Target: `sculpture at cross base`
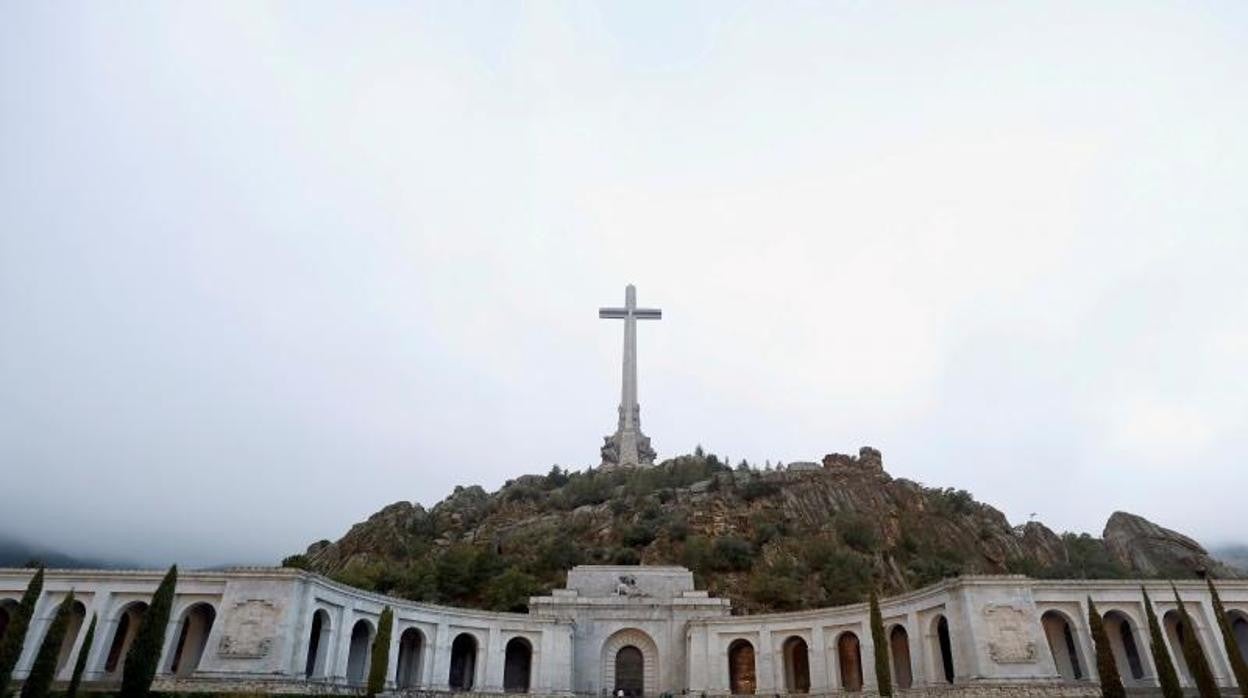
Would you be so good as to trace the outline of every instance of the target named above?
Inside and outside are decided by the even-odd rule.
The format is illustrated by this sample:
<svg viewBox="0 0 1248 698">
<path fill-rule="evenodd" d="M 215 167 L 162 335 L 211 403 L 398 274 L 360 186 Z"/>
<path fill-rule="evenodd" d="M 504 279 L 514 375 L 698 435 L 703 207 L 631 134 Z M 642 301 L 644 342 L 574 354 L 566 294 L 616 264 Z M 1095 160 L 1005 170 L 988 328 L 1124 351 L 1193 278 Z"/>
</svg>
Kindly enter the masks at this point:
<svg viewBox="0 0 1248 698">
<path fill-rule="evenodd" d="M 637 399 L 636 334 L 636 319 L 661 319 L 661 311 L 657 309 L 637 308 L 635 287 L 631 284 L 626 287 L 625 307 L 619 308 L 600 308 L 599 318 L 624 320 L 623 385 L 617 428 L 614 434 L 604 437 L 604 444 L 600 450 L 603 468 L 647 466 L 653 465 L 656 454 L 648 438 L 640 430 L 640 408 Z"/>
</svg>

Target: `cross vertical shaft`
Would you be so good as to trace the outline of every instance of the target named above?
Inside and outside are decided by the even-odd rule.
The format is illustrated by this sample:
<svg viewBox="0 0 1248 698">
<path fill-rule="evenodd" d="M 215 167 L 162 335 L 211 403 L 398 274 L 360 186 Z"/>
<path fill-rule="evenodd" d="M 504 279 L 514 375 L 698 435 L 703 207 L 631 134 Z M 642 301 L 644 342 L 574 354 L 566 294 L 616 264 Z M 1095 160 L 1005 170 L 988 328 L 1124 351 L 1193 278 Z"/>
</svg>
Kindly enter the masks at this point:
<svg viewBox="0 0 1248 698">
<path fill-rule="evenodd" d="M 661 310 L 655 309 L 637 308 L 635 287 L 631 284 L 626 287 L 624 308 L 600 308 L 599 318 L 624 320 L 624 338 L 622 372 L 622 387 L 617 430 L 613 435 L 607 437 L 601 450 L 603 467 L 652 465 L 655 455 L 648 438 L 640 431 L 640 411 L 637 393 L 636 319 L 661 319 Z"/>
</svg>

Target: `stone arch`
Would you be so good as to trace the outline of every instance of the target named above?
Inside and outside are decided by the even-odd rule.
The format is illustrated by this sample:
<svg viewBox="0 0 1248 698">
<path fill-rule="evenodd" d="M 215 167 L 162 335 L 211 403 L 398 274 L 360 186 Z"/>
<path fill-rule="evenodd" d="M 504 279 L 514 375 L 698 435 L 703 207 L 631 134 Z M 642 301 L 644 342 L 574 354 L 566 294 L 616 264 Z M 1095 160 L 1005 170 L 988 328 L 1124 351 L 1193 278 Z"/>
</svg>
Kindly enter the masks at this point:
<svg viewBox="0 0 1248 698">
<path fill-rule="evenodd" d="M 169 672 L 178 677 L 186 677 L 191 675 L 197 670 L 208 641 L 209 636 L 216 617 L 216 609 L 206 601 L 190 605 L 183 613 L 179 623 L 176 642 L 169 665 Z"/>
<path fill-rule="evenodd" d="M 913 676 L 910 653 L 908 633 L 904 625 L 895 624 L 888 634 L 893 682 L 896 688 L 909 689 L 913 684 Z"/>
<path fill-rule="evenodd" d="M 1082 660 L 1075 637 L 1074 625 L 1066 614 L 1053 608 L 1042 613 L 1041 622 L 1046 640 L 1059 675 L 1066 681 L 1076 681 L 1084 679 L 1086 675 L 1085 670 L 1086 665 Z"/>
<path fill-rule="evenodd" d="M 730 643 L 727 649 L 727 657 L 730 693 L 734 695 L 750 695 L 755 693 L 757 688 L 757 682 L 756 659 L 753 645 L 746 639 L 737 639 Z"/>
<path fill-rule="evenodd" d="M 1192 677 L 1182 649 L 1182 643 L 1188 630 L 1181 618 L 1180 613 L 1176 610 L 1170 610 L 1163 615 L 1163 628 L 1170 651 L 1173 662 L 1181 677 L 1186 684 L 1192 684 Z"/>
<path fill-rule="evenodd" d="M 1103 623 L 1115 661 L 1125 685 L 1141 685 L 1144 678 L 1144 667 L 1136 638 L 1136 625 L 1124 611 L 1110 610 L 1103 615 Z"/>
<path fill-rule="evenodd" d="M 451 657 L 448 684 L 452 691 L 468 692 L 472 690 L 475 684 L 478 641 L 472 633 L 462 632 L 455 637 L 451 647 Z"/>
<path fill-rule="evenodd" d="M 863 686 L 863 677 L 860 642 L 856 634 L 851 631 L 844 631 L 838 638 L 836 643 L 841 689 L 845 691 L 854 692 L 861 691 Z"/>
<path fill-rule="evenodd" d="M 938 667 L 940 672 L 938 675 L 947 683 L 952 684 L 955 680 L 955 667 L 952 648 L 952 643 L 947 618 L 942 614 L 936 616 L 932 622 L 932 650 L 934 659 L 939 663 Z"/>
<path fill-rule="evenodd" d="M 503 682 L 504 692 L 511 693 L 528 693 L 530 688 L 533 650 L 532 645 L 529 640 L 523 637 L 515 637 L 507 642 L 504 654 L 504 665 Z"/>
<path fill-rule="evenodd" d="M 305 667 L 305 678 L 325 677 L 327 673 L 332 623 L 329 613 L 324 609 L 317 609 L 313 614 L 311 624 L 308 648 Z"/>
<path fill-rule="evenodd" d="M 1246 663 L 1248 660 L 1248 614 L 1238 610 L 1230 610 L 1227 612 L 1228 620 L 1231 626 L 1232 634 L 1236 641 L 1239 653 Z"/>
<path fill-rule="evenodd" d="M 114 617 L 113 630 L 109 645 L 109 649 L 104 658 L 104 674 L 107 679 L 119 678 L 126 654 L 137 633 L 139 625 L 147 610 L 148 604 L 142 601 L 132 601 L 122 607 Z"/>
<path fill-rule="evenodd" d="M 68 664 L 71 656 L 79 633 L 83 627 L 86 616 L 86 607 L 82 602 L 76 600 L 72 605 L 67 626 L 58 654 L 57 662 L 54 676 L 60 674 Z"/>
<path fill-rule="evenodd" d="M 783 653 L 786 691 L 791 694 L 805 694 L 810 692 L 809 650 L 806 640 L 800 636 L 794 635 L 786 639 L 782 647 Z"/>
<path fill-rule="evenodd" d="M 400 689 L 418 687 L 421 683 L 422 664 L 425 639 L 423 634 L 418 628 L 410 627 L 403 631 L 400 637 L 398 655 L 396 663 L 396 671 L 395 684 Z"/>
<path fill-rule="evenodd" d="M 633 628 L 627 628 L 615 632 L 604 642 L 601 658 L 601 688 L 614 694 L 617 689 L 618 671 L 617 662 L 620 658 L 620 653 L 630 647 L 641 655 L 642 666 L 641 695 L 655 696 L 659 695 L 659 656 L 657 646 L 652 638 L 643 631 Z M 625 658 L 634 661 L 637 655 L 630 651 Z"/>
<path fill-rule="evenodd" d="M 349 684 L 359 686 L 366 683 L 371 654 L 371 647 L 374 634 L 373 624 L 368 619 L 359 619 L 352 628 L 349 644 L 346 679 Z"/>
</svg>

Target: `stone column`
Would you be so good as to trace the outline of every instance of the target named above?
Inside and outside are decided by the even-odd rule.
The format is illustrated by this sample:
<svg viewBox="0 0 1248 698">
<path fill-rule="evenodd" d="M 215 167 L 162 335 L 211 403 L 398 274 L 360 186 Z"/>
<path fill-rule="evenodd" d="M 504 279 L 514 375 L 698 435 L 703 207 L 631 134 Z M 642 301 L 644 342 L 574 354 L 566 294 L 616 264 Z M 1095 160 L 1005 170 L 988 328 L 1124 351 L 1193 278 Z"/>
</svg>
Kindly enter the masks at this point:
<svg viewBox="0 0 1248 698">
<path fill-rule="evenodd" d="M 811 683 L 810 693 L 827 693 L 833 690 L 833 685 L 828 669 L 826 642 L 826 628 L 819 626 L 815 626 L 811 630 L 808 658 Z"/>
<path fill-rule="evenodd" d="M 39 649 L 41 642 L 52 619 L 55 614 L 58 601 L 54 602 L 51 598 L 52 594 L 45 590 L 41 594 L 37 600 L 27 631 L 27 636 L 17 663 L 13 672 L 13 679 L 24 679 L 29 673 Z M 64 594 L 55 592 L 60 598 L 64 598 Z"/>
<path fill-rule="evenodd" d="M 907 639 L 912 681 L 912 687 L 917 688 L 927 684 L 928 678 L 926 663 L 924 659 L 924 638 L 916 612 L 911 611 L 907 613 L 904 625 L 907 632 Z"/>
<path fill-rule="evenodd" d="M 397 688 L 397 673 L 400 643 L 403 631 L 407 629 L 406 627 L 401 627 L 397 612 L 394 612 L 390 642 L 387 652 L 387 670 L 384 680 L 384 685 L 391 690 Z"/>
<path fill-rule="evenodd" d="M 438 622 L 434 635 L 430 642 L 430 651 L 432 655 L 432 675 L 428 677 L 427 686 L 436 691 L 449 691 L 450 654 L 452 640 L 448 637 L 449 629 L 444 622 Z"/>
<path fill-rule="evenodd" d="M 346 684 L 351 639 L 355 617 L 354 609 L 350 607 L 344 607 L 340 613 L 340 622 L 336 624 L 337 628 L 332 644 L 333 652 L 331 661 L 327 661 L 326 677 L 332 682 Z"/>
<path fill-rule="evenodd" d="M 502 692 L 503 688 L 504 653 L 500 628 L 496 626 L 490 626 L 484 647 L 478 647 L 478 662 L 477 675 L 482 679 L 480 689 L 475 689 L 484 692 Z"/>
<path fill-rule="evenodd" d="M 776 685 L 771 632 L 769 628 L 763 627 L 759 630 L 758 646 L 756 650 L 756 669 L 757 693 L 776 693 L 780 692 Z"/>
</svg>

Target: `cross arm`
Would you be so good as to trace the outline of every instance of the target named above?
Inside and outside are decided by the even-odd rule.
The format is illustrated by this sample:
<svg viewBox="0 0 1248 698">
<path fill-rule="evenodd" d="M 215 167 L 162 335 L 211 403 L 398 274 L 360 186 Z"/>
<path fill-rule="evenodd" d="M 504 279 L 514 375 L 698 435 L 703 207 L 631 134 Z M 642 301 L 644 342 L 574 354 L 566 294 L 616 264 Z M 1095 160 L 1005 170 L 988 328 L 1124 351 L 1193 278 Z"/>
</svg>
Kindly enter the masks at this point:
<svg viewBox="0 0 1248 698">
<path fill-rule="evenodd" d="M 661 309 L 654 309 L 638 308 L 633 311 L 634 316 L 638 319 L 661 319 Z"/>
<path fill-rule="evenodd" d="M 599 313 L 599 319 L 619 319 L 626 318 L 628 312 L 626 308 L 600 308 Z"/>
</svg>

